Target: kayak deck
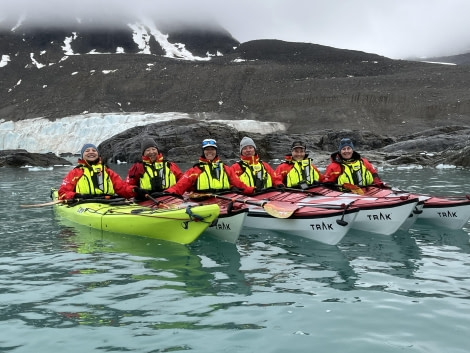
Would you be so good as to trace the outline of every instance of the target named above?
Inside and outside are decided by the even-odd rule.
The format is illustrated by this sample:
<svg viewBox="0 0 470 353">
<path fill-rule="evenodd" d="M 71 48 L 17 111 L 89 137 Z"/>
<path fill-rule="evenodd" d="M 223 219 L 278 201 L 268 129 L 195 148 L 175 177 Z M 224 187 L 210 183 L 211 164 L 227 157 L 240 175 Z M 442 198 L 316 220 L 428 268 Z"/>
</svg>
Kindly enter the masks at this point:
<svg viewBox="0 0 470 353">
<path fill-rule="evenodd" d="M 100 200 L 85 200 L 74 204 L 56 204 L 54 208 L 57 214 L 75 223 L 102 230 L 117 233 L 141 236 L 184 244 L 189 244 L 198 238 L 218 217 L 220 210 L 218 205 L 190 206 L 180 209 L 154 209 L 126 201 Z"/>
</svg>

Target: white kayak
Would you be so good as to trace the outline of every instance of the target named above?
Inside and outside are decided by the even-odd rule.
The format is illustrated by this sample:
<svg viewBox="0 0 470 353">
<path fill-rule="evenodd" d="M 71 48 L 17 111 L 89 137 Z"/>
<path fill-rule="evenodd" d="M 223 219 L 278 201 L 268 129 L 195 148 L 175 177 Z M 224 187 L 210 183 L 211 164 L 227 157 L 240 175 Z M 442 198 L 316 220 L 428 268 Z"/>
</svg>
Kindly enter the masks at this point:
<svg viewBox="0 0 470 353">
<path fill-rule="evenodd" d="M 317 207 L 342 207 L 346 206 L 359 208 L 359 212 L 352 225 L 353 229 L 379 234 L 388 235 L 395 233 L 409 219 L 419 202 L 418 197 L 396 197 L 386 198 L 370 197 L 349 193 L 344 193 L 333 191 L 323 187 L 315 187 L 305 191 L 297 190 L 291 190 L 287 192 L 274 191 L 263 194 L 266 199 L 294 203 L 300 206 Z"/>
<path fill-rule="evenodd" d="M 394 197 L 407 195 L 411 197 L 418 197 L 420 201 L 419 210 L 417 214 L 417 221 L 430 225 L 432 225 L 449 229 L 460 229 L 465 226 L 470 219 L 470 200 L 469 196 L 464 196 L 458 197 L 452 196 L 444 197 L 440 197 L 429 195 L 410 193 L 396 189 L 385 189 L 373 187 L 365 188 L 365 194 L 382 197 Z"/>
<path fill-rule="evenodd" d="M 224 210 L 232 208 L 245 208 L 248 212 L 243 224 L 243 233 L 256 232 L 274 232 L 287 233 L 292 235 L 299 236 L 330 245 L 336 245 L 347 234 L 357 215 L 358 209 L 354 207 L 342 208 L 344 207 L 322 208 L 295 205 L 289 202 L 281 202 L 261 200 L 252 197 L 230 192 L 222 194 L 191 194 L 193 200 L 197 200 L 196 196 L 208 196 L 205 200 L 199 201 L 200 204 L 217 203 L 221 210 L 221 216 L 228 212 Z M 219 216 L 220 228 L 219 233 L 223 231 L 224 225 L 224 219 Z M 211 230 L 211 226 L 206 232 Z"/>
</svg>

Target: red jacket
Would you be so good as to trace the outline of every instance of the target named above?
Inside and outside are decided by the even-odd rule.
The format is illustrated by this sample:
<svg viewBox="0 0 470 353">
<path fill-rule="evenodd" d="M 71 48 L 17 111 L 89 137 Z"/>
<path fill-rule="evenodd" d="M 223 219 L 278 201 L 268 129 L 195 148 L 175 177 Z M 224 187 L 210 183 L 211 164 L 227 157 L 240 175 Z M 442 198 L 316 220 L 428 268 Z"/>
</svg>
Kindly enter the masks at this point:
<svg viewBox="0 0 470 353">
<path fill-rule="evenodd" d="M 129 170 L 125 182 L 133 186 L 140 186 L 140 179 L 143 175 L 145 173 L 145 169 L 143 163 L 138 162 L 133 164 Z M 170 170 L 175 176 L 177 181 L 184 175 L 180 169 L 176 164 L 172 162 L 168 162 Z M 152 164 L 152 161 L 148 157 L 142 156 L 142 160 L 147 163 Z M 165 162 L 163 158 L 162 154 L 159 154 L 157 158 L 156 162 Z"/>
<path fill-rule="evenodd" d="M 327 167 L 324 176 L 323 181 L 326 183 L 335 183 L 340 175 L 343 173 L 343 168 L 341 163 L 343 162 L 341 155 L 337 152 L 331 155 L 331 163 Z M 374 178 L 374 184 L 378 184 L 382 183 L 377 171 L 371 163 L 366 159 L 361 157 L 358 153 L 354 151 L 351 159 L 357 160 L 361 160 L 367 170 L 369 170 Z"/>
<path fill-rule="evenodd" d="M 198 177 L 203 171 L 197 165 L 187 170 L 184 174 L 182 178 L 173 186 L 167 189 L 166 192 L 182 195 L 188 191 L 195 191 L 195 186 L 197 182 Z M 230 185 L 237 188 L 241 190 L 246 194 L 252 194 L 255 188 L 247 186 L 243 183 L 240 180 L 232 171 L 228 166 L 224 164 L 224 170 L 227 175 Z M 201 157 L 199 161 L 201 163 L 209 163 L 216 162 L 220 159 L 217 156 L 212 162 L 202 157 Z"/>
<path fill-rule="evenodd" d="M 75 187 L 78 181 L 83 175 L 83 166 L 87 165 L 87 161 L 80 159 L 78 161 L 79 165 L 70 171 L 65 177 L 58 191 L 59 199 L 73 199 L 76 193 L 75 191 Z M 109 168 L 105 166 L 105 170 L 112 182 L 115 193 L 121 197 L 130 198 L 134 196 L 133 188 L 134 187 L 124 182 L 118 174 Z"/>
</svg>

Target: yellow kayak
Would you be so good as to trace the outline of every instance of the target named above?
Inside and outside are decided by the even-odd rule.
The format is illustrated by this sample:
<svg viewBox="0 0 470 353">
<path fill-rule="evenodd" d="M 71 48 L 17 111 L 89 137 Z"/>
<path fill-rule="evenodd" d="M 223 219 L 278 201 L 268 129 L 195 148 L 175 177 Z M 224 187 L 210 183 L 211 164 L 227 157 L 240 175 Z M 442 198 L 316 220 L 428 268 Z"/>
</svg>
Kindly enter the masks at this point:
<svg viewBox="0 0 470 353">
<path fill-rule="evenodd" d="M 219 216 L 220 210 L 218 204 L 171 209 L 156 209 L 139 205 L 124 199 L 85 199 L 71 204 L 57 203 L 53 207 L 58 215 L 75 223 L 87 226 L 96 229 L 117 233 L 134 235 L 175 242 L 182 244 L 189 244 L 198 238 Z M 57 190 L 52 190 L 53 201 L 57 201 Z"/>
</svg>

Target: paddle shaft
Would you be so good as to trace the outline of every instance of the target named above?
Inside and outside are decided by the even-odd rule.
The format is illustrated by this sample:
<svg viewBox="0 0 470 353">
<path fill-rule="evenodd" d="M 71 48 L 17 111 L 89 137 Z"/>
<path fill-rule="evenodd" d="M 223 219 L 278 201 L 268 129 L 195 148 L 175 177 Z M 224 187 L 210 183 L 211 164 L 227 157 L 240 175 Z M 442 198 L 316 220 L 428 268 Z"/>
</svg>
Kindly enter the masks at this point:
<svg viewBox="0 0 470 353">
<path fill-rule="evenodd" d="M 193 194 L 192 197 L 201 197 L 206 196 L 213 197 L 225 200 L 232 202 L 236 202 L 246 204 L 262 207 L 266 213 L 273 217 L 278 218 L 288 218 L 299 208 L 294 204 L 284 202 L 268 201 L 256 201 L 240 199 L 232 198 L 215 194 Z"/>
<path fill-rule="evenodd" d="M 21 205 L 19 206 L 22 208 L 36 208 L 41 207 L 54 205 L 60 203 L 64 203 L 67 201 L 65 200 L 55 200 L 50 202 L 39 204 Z"/>
<path fill-rule="evenodd" d="M 266 201 L 262 201 L 258 202 L 249 200 L 237 199 L 232 198 L 219 195 L 215 194 L 209 194 L 207 195 L 221 199 L 230 201 L 235 202 L 253 205 L 262 207 L 268 202 Z"/>
</svg>

